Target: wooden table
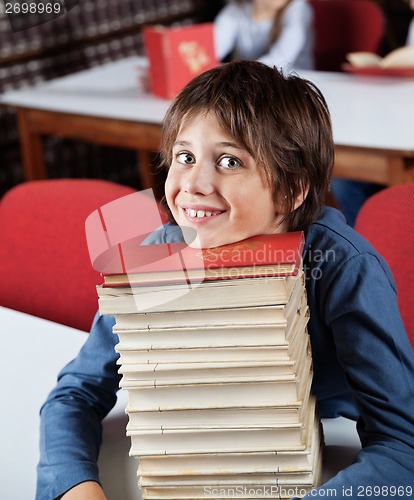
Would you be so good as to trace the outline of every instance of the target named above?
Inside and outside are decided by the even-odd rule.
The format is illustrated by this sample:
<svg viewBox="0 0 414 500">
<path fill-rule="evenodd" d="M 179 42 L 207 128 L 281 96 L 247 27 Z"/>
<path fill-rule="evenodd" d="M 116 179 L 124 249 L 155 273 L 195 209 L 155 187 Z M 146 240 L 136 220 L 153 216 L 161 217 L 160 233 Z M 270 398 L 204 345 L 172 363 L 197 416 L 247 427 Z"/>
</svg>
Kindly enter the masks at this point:
<svg viewBox="0 0 414 500">
<path fill-rule="evenodd" d="M 302 71 L 301 75 L 315 83 L 320 88 L 326 99 L 331 113 L 335 145 L 335 157 L 334 175 L 348 179 L 365 181 L 388 185 L 392 185 L 414 181 L 414 134 L 412 122 L 414 115 L 414 78 L 358 76 L 352 74 L 309 71 Z"/>
<path fill-rule="evenodd" d="M 137 80 L 138 68 L 146 65 L 145 58 L 131 57 L 44 83 L 24 90 L 8 92 L 0 96 L 0 103 L 16 107 L 26 180 L 47 178 L 41 139 L 43 135 L 56 134 L 69 138 L 125 148 L 136 149 L 139 153 L 142 188 L 154 188 L 154 178 L 149 159 L 150 153 L 157 150 L 159 145 L 162 120 L 170 102 L 138 90 Z M 414 113 L 414 80 L 402 78 L 363 77 L 342 73 L 303 71 L 300 75 L 316 83 L 324 93 L 331 111 L 336 149 L 335 176 L 390 185 L 414 181 L 414 134 L 412 128 Z"/>
<path fill-rule="evenodd" d="M 140 68 L 145 68 L 147 64 L 146 58 L 131 57 L 83 71 L 29 88 L 10 92 L 0 95 L 0 104 L 16 107 L 24 170 L 25 180 L 31 180 L 47 178 L 44 156 L 42 136 L 53 134 L 68 138 L 106 145 L 137 150 L 139 159 L 141 184 L 143 189 L 155 187 L 150 158 L 159 148 L 162 121 L 170 102 L 139 91 L 137 80 Z"/>
</svg>

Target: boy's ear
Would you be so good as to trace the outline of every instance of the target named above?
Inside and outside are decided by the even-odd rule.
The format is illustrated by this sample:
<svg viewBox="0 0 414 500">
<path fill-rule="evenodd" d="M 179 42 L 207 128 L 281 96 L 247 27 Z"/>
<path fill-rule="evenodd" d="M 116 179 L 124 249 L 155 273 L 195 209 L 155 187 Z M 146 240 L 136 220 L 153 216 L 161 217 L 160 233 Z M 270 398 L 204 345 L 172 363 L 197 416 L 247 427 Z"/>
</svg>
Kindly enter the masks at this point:
<svg viewBox="0 0 414 500">
<path fill-rule="evenodd" d="M 298 208 L 302 205 L 306 198 L 308 194 L 309 190 L 309 185 L 310 184 L 306 183 L 301 190 L 295 201 L 294 206 L 292 211 L 296 210 Z"/>
<path fill-rule="evenodd" d="M 277 210 L 279 214 L 284 214 L 286 217 L 290 213 L 294 211 L 302 205 L 306 198 L 308 194 L 309 190 L 309 183 L 305 183 L 300 191 L 300 192 L 296 198 L 292 200 L 293 202 L 292 208 L 288 207 L 287 201 L 288 195 L 281 198 L 277 206 Z"/>
</svg>

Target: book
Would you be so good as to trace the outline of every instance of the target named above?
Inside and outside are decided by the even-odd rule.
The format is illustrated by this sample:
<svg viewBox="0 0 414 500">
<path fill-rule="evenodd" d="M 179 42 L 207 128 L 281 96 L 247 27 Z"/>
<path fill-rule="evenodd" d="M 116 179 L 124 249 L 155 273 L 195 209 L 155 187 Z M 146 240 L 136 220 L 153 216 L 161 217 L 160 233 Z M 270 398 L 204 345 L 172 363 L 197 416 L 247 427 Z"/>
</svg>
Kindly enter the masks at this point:
<svg viewBox="0 0 414 500">
<path fill-rule="evenodd" d="M 167 455 L 139 456 L 138 476 L 207 475 L 216 475 L 240 473 L 240 474 L 265 473 L 307 472 L 314 470 L 313 464 L 317 461 L 321 442 L 323 438 L 320 421 L 315 419 L 314 428 L 308 428 L 306 449 L 302 450 L 275 451 L 265 452 L 223 453 Z"/>
<path fill-rule="evenodd" d="M 298 402 L 302 402 L 307 397 L 306 393 L 310 388 L 313 373 L 310 369 L 301 379 L 284 381 L 277 378 L 246 382 L 241 381 L 201 384 L 194 384 L 166 385 L 154 387 L 128 387 L 128 408 L 139 408 L 140 410 L 155 411 L 186 409 L 200 409 L 208 407 L 217 408 L 272 406 L 297 406 Z"/>
<path fill-rule="evenodd" d="M 410 67 L 414 68 L 414 47 L 410 46 L 405 46 L 396 49 L 388 53 L 386 56 L 382 57 L 377 54 L 369 52 L 352 52 L 347 54 L 346 57 L 350 64 L 355 67 L 363 68 L 370 67 L 386 69 L 391 68 L 405 68 Z"/>
<path fill-rule="evenodd" d="M 185 332 L 192 333 L 200 332 L 204 329 L 209 329 L 209 333 L 214 337 L 214 329 L 226 329 L 228 338 L 231 337 L 231 329 L 239 328 L 246 331 L 250 328 L 266 329 L 272 327 L 274 328 L 273 338 L 275 342 L 286 340 L 293 323 L 296 319 L 297 313 L 307 309 L 306 293 L 301 282 L 297 280 L 287 303 L 266 306 L 235 308 L 230 309 L 226 308 L 203 310 L 204 309 L 194 310 L 163 312 L 147 312 L 116 315 L 116 323 L 112 330 L 118 337 L 120 341 L 133 341 L 138 346 L 141 342 L 145 342 L 145 336 L 153 335 L 154 342 L 155 337 L 174 331 L 169 337 L 184 336 Z"/>
<path fill-rule="evenodd" d="M 202 23 L 188 26 L 165 27 L 160 25 L 144 26 L 143 31 L 144 46 L 149 62 L 149 81 L 151 92 L 155 95 L 167 99 L 172 99 L 194 77 L 209 69 L 216 67 L 219 63 L 215 54 L 213 27 L 213 23 Z"/>
<path fill-rule="evenodd" d="M 303 443 L 305 430 L 302 424 L 284 424 L 280 426 L 254 427 L 231 429 L 220 428 L 216 429 L 178 429 L 148 430 L 128 430 L 127 435 L 131 437 L 131 453 L 143 455 L 166 454 L 175 454 L 191 452 L 195 453 L 240 452 L 252 450 L 259 451 L 270 451 L 276 447 L 281 450 L 286 449 L 304 449 Z"/>
<path fill-rule="evenodd" d="M 277 327 L 287 324 L 291 312 L 297 304 L 293 299 L 286 304 L 279 304 L 268 306 L 264 306 L 223 309 L 196 310 L 184 311 L 148 312 L 125 314 L 117 314 L 115 319 L 116 323 L 113 330 L 120 338 L 132 331 L 167 331 L 173 327 L 177 332 L 180 329 L 209 327 L 212 321 L 217 325 L 222 327 L 231 326 L 245 326 L 254 324 L 265 327 L 271 325 Z"/>
<path fill-rule="evenodd" d="M 127 411 L 129 418 L 127 428 L 161 428 L 168 424 L 176 428 L 181 428 L 190 427 L 196 425 L 203 427 L 210 425 L 218 427 L 230 421 L 233 422 L 235 427 L 247 426 L 251 425 L 255 427 L 260 426 L 265 426 L 270 423 L 277 424 L 284 424 L 299 423 L 303 417 L 303 413 L 307 403 L 307 399 L 305 399 L 296 405 L 292 405 L 288 407 L 280 406 L 229 408 L 209 408 L 178 410 L 143 411 L 129 407 L 127 407 Z"/>
<path fill-rule="evenodd" d="M 235 496 L 243 498 L 290 498 L 294 496 L 304 496 L 313 488 L 320 484 L 322 469 L 321 443 L 323 439 L 320 421 L 315 417 L 313 428 L 308 428 L 308 440 L 306 449 L 297 451 L 292 450 L 284 451 L 238 453 L 220 453 L 143 456 L 139 458 L 138 474 L 140 478 L 139 484 L 143 489 L 143 498 L 198 499 L 205 498 L 206 494 L 216 498 L 234 498 Z"/>
<path fill-rule="evenodd" d="M 287 486 L 304 486 L 311 487 L 314 483 L 315 478 L 313 472 L 275 473 L 270 472 L 259 474 L 255 473 L 247 474 L 229 474 L 216 477 L 200 475 L 200 476 L 187 475 L 179 476 L 165 476 L 161 478 L 154 476 L 142 476 L 139 481 L 139 485 L 143 488 L 160 486 L 164 487 L 199 486 L 211 486 L 218 487 L 239 485 L 237 486 L 248 486 L 253 485 L 272 486 L 276 484 Z"/>
<path fill-rule="evenodd" d="M 293 424 L 271 425 L 264 427 L 257 427 L 251 426 L 236 428 L 221 427 L 217 428 L 210 427 L 196 428 L 174 428 L 146 430 L 127 429 L 127 435 L 131 437 L 131 447 L 130 454 L 142 456 L 149 455 L 161 455 L 193 453 L 230 453 L 255 451 L 306 450 L 309 428 L 314 429 L 316 414 L 314 401 L 310 400 L 305 421 Z"/>
<path fill-rule="evenodd" d="M 230 325 L 215 324 L 217 320 L 213 319 L 211 325 L 178 327 L 144 330 L 133 329 L 120 331 L 115 326 L 113 330 L 118 336 L 119 342 L 116 349 L 132 349 L 136 350 L 179 349 L 184 347 L 187 349 L 229 347 L 251 347 L 263 345 L 270 346 L 287 346 L 299 329 L 303 329 L 308 317 L 308 308 L 305 304 L 301 309 L 292 314 L 288 321 L 274 324 L 258 324 L 250 323 Z"/>
<path fill-rule="evenodd" d="M 137 378 L 128 373 L 124 373 L 119 386 L 133 392 L 137 390 L 146 388 L 155 389 L 163 387 L 169 387 L 172 398 L 177 388 L 183 388 L 187 387 L 187 393 L 191 394 L 200 390 L 200 388 L 205 388 L 219 386 L 214 395 L 215 398 L 219 390 L 226 384 L 252 383 L 263 382 L 278 382 L 277 388 L 279 398 L 287 397 L 288 394 L 295 394 L 294 398 L 297 399 L 300 386 L 304 379 L 306 380 L 312 367 L 311 360 L 311 356 L 308 355 L 302 359 L 297 371 L 295 374 L 279 375 L 269 375 L 268 371 L 259 375 L 257 369 L 250 372 L 240 370 L 238 375 L 217 377 L 211 376 L 199 379 L 201 380 L 186 378 L 166 379 L 158 378 L 156 374 L 152 379 L 147 379 Z"/>
<path fill-rule="evenodd" d="M 299 274 L 295 276 L 254 278 L 223 280 L 202 282 L 197 284 L 179 283 L 130 287 L 120 287 L 110 288 L 98 285 L 97 288 L 99 309 L 102 314 L 112 315 L 151 311 L 177 311 L 237 308 L 286 304 L 298 279 L 302 280 L 302 275 Z"/>
<path fill-rule="evenodd" d="M 179 487 L 175 486 L 171 487 L 146 487 L 142 495 L 142 500 L 203 500 L 207 497 L 223 500 L 234 500 L 234 498 L 250 499 L 264 499 L 275 498 L 279 500 L 288 500 L 294 497 L 304 497 L 314 488 L 298 485 L 275 485 L 263 485 L 259 484 L 255 485 L 243 486 L 236 484 L 224 486 L 183 486 Z"/>
<path fill-rule="evenodd" d="M 119 244 L 115 261 L 123 263 L 122 273 L 105 272 L 113 268 L 105 253 L 104 283 L 97 288 L 101 313 L 115 315 L 114 333 L 119 341 L 115 348 L 119 356 L 120 387 L 128 392 L 127 414 L 129 418 L 126 431 L 131 441 L 130 455 L 139 460 L 139 482 L 143 499 L 204 498 L 209 488 L 213 498 L 234 498 L 234 488 L 242 488 L 241 497 L 285 498 L 303 496 L 320 483 L 322 458 L 321 449 L 322 437 L 319 417 L 311 391 L 313 372 L 311 349 L 307 326 L 309 314 L 302 263 L 303 233 L 265 235 L 214 249 L 193 249 L 182 243 L 138 247 L 134 238 Z"/>
<path fill-rule="evenodd" d="M 273 378 L 297 374 L 302 364 L 306 362 L 305 357 L 311 357 L 310 344 L 306 338 L 304 342 L 297 342 L 291 352 L 292 359 L 260 361 L 255 360 L 212 362 L 205 361 L 192 363 L 185 361 L 185 357 L 178 363 L 123 363 L 119 360 L 120 367 L 119 371 L 125 380 L 134 380 L 150 382 L 156 384 L 178 385 L 189 380 L 195 383 L 207 383 L 222 380 L 239 380 L 243 378 L 247 380 L 260 379 L 264 377 Z"/>
<path fill-rule="evenodd" d="M 119 354 L 119 360 L 120 364 L 137 363 L 156 363 L 163 364 L 176 363 L 181 360 L 192 363 L 203 362 L 217 363 L 247 361 L 254 359 L 261 361 L 281 360 L 286 361 L 291 359 L 292 344 L 285 346 L 268 346 L 264 345 L 249 347 L 223 347 L 203 349 L 188 349 L 184 348 L 172 349 L 135 350 L 131 348 L 117 347 L 116 350 Z"/>
<path fill-rule="evenodd" d="M 193 363 L 200 362 L 208 362 L 212 363 L 217 362 L 249 361 L 253 359 L 260 361 L 273 361 L 294 359 L 292 355 L 295 345 L 300 341 L 296 335 L 292 342 L 286 345 L 269 345 L 245 346 L 218 347 L 204 348 L 184 348 L 160 349 L 136 349 L 132 346 L 126 346 L 117 344 L 116 350 L 119 354 L 119 364 L 142 363 L 176 363 L 182 361 Z"/>
<path fill-rule="evenodd" d="M 164 282 L 186 282 L 195 283 L 200 281 L 271 276 L 285 276 L 297 274 L 301 261 L 304 243 L 304 236 L 302 231 L 295 232 L 255 236 L 236 243 L 208 249 L 201 249 L 193 248 L 182 242 L 140 246 L 134 238 L 120 243 L 117 248 L 117 254 L 113 256 L 114 263 L 122 262 L 122 268 L 120 273 L 110 272 L 104 272 L 104 287 L 133 286 Z M 107 269 L 112 268 L 107 261 Z"/>
</svg>

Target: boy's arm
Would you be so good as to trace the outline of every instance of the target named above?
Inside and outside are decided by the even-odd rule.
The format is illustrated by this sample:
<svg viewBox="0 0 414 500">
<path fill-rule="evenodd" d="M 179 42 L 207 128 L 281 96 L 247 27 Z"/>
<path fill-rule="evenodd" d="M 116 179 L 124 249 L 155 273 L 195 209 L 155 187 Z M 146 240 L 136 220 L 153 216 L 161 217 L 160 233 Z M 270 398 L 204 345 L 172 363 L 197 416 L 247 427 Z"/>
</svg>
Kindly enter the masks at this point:
<svg viewBox="0 0 414 500">
<path fill-rule="evenodd" d="M 62 370 L 58 377 L 58 383 L 49 395 L 41 410 L 40 419 L 40 459 L 37 470 L 37 483 L 36 500 L 51 500 L 58 497 L 80 483 L 90 481 L 99 483 L 97 460 L 101 443 L 102 420 L 115 404 L 120 377 L 117 371 L 116 360 L 118 356 L 113 349 L 117 341 L 117 336 L 112 333 L 113 317 L 101 317 L 97 315 L 88 338 L 77 357 Z"/>
<path fill-rule="evenodd" d="M 331 277 L 327 279 L 328 283 L 320 291 L 319 298 L 327 326 L 332 335 L 338 360 L 344 371 L 346 379 L 360 413 L 357 428 L 363 448 L 357 455 L 352 465 L 342 471 L 320 488 L 320 496 L 315 490 L 309 498 L 324 498 L 334 495 L 338 498 L 378 496 L 383 498 L 393 495 L 405 498 L 413 497 L 414 473 L 414 355 L 399 314 L 394 283 L 386 264 L 375 255 L 367 252 L 353 257 L 343 264 L 336 264 L 337 271 L 330 270 Z"/>
</svg>

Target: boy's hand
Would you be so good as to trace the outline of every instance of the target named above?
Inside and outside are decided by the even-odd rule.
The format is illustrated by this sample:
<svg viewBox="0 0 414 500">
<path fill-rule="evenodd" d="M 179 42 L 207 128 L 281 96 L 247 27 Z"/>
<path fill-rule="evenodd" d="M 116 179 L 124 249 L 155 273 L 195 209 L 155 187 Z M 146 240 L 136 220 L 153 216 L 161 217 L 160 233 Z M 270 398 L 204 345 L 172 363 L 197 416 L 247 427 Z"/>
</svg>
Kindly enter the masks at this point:
<svg viewBox="0 0 414 500">
<path fill-rule="evenodd" d="M 93 481 L 88 481 L 79 484 L 75 486 L 62 495 L 59 499 L 64 500 L 106 500 L 106 497 L 100 485 Z"/>
</svg>

